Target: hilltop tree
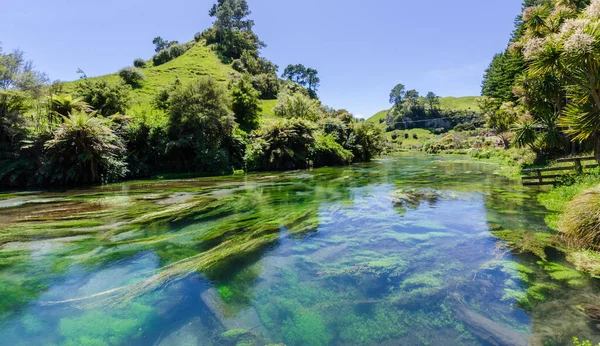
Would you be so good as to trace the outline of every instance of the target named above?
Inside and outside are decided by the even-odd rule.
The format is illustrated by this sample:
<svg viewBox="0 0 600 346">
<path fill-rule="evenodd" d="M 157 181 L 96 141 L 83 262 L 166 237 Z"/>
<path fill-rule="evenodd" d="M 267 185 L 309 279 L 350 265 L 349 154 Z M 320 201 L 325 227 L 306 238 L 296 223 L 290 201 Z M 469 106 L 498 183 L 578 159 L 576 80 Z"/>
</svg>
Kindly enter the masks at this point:
<svg viewBox="0 0 600 346">
<path fill-rule="evenodd" d="M 243 31 L 251 31 L 254 25 L 254 21 L 246 18 L 251 14 L 248 4 L 246 0 L 218 0 L 209 11 L 209 16 L 216 18 L 215 26 L 223 33 L 237 29 Z"/>
<path fill-rule="evenodd" d="M 389 98 L 389 103 L 393 105 L 393 107 L 398 108 L 404 103 L 406 92 L 405 86 L 403 84 L 399 84 L 394 87 L 390 93 Z"/>
<path fill-rule="evenodd" d="M 433 92 L 428 92 L 428 93 L 425 98 L 430 107 L 430 110 L 433 110 L 439 107 L 440 103 L 439 96 L 438 96 Z"/>
<path fill-rule="evenodd" d="M 409 109 L 412 108 L 416 107 L 418 105 L 418 101 L 420 97 L 420 95 L 418 91 L 414 89 L 406 91 L 405 98 L 405 103 Z"/>
<path fill-rule="evenodd" d="M 157 53 L 172 46 L 173 45 L 178 43 L 178 41 L 168 41 L 163 39 L 163 38 L 159 36 L 154 38 L 152 42 L 155 46 L 155 52 Z"/>
<path fill-rule="evenodd" d="M 282 75 L 282 78 L 289 80 L 298 84 L 302 86 L 306 86 L 306 78 L 307 68 L 302 64 L 289 64 L 285 69 Z"/>
<path fill-rule="evenodd" d="M 302 86 L 308 88 L 309 94 L 312 98 L 316 98 L 316 93 L 320 84 L 320 79 L 318 76 L 318 71 L 314 69 L 305 67 L 303 64 L 289 64 L 285 69 L 282 75 L 282 78 L 289 80 Z"/>
</svg>

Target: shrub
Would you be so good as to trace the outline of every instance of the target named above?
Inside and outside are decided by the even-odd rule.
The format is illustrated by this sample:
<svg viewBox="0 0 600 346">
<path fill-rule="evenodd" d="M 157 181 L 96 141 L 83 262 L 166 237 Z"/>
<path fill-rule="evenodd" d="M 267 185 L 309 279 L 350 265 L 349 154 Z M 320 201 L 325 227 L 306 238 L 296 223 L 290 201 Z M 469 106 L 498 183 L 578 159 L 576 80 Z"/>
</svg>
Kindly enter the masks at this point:
<svg viewBox="0 0 600 346">
<path fill-rule="evenodd" d="M 277 98 L 279 90 L 279 81 L 277 75 L 274 73 L 270 73 L 266 74 L 261 74 L 253 77 L 253 87 L 260 92 L 260 99 L 273 99 Z"/>
<path fill-rule="evenodd" d="M 571 244 L 581 248 L 593 248 L 598 249 L 600 246 L 600 187 L 596 187 L 580 194 L 567 204 L 567 207 L 563 215 L 559 224 L 559 230 L 567 241 Z"/>
<path fill-rule="evenodd" d="M 397 132 L 395 131 L 394 131 L 391 136 L 391 138 L 395 141 L 398 137 L 399 136 Z"/>
<path fill-rule="evenodd" d="M 383 151 L 384 143 L 384 138 L 382 130 L 376 125 L 374 123 L 362 121 L 362 122 L 353 123 L 352 132 L 353 130 L 352 143 L 347 146 L 353 153 L 356 161 L 367 162 L 377 155 L 378 155 Z"/>
<path fill-rule="evenodd" d="M 405 139 L 409 139 L 409 134 L 407 133 L 405 133 L 404 136 Z"/>
<path fill-rule="evenodd" d="M 75 112 L 70 115 L 54 133 L 53 138 L 45 144 L 46 150 L 45 155 L 46 159 L 41 169 L 41 176 L 50 182 L 59 182 L 63 184 L 75 184 L 98 183 L 124 177 L 127 171 L 124 161 L 124 145 L 121 140 L 110 127 L 110 120 L 82 112 Z"/>
<path fill-rule="evenodd" d="M 131 90 L 131 86 L 122 82 L 110 84 L 103 80 L 95 80 L 87 79 L 76 87 L 76 92 L 84 101 L 101 115 L 108 116 L 118 113 L 124 113 L 129 104 L 129 91 Z"/>
<path fill-rule="evenodd" d="M 203 37 L 203 33 L 201 32 L 197 32 L 194 36 L 194 40 L 195 42 L 199 42 Z"/>
<path fill-rule="evenodd" d="M 418 139 L 418 135 L 415 133 L 413 133 L 412 136 L 413 139 Z"/>
<path fill-rule="evenodd" d="M 320 133 L 315 136 L 315 144 L 313 164 L 316 167 L 320 167 L 328 165 L 343 165 L 351 163 L 354 157 L 352 152 L 343 148 L 336 140 L 334 136 L 330 134 L 324 134 Z"/>
<path fill-rule="evenodd" d="M 283 120 L 264 126 L 253 132 L 249 139 L 245 158 L 247 170 L 280 170 L 306 168 L 310 166 L 315 144 L 314 132 L 315 128 L 313 123 L 302 119 L 295 118 Z"/>
<path fill-rule="evenodd" d="M 119 71 L 119 75 L 123 80 L 126 84 L 128 84 L 132 86 L 136 86 L 140 85 L 143 80 L 145 80 L 145 76 L 144 75 L 138 68 L 134 67 L 128 67 L 124 68 Z"/>
<path fill-rule="evenodd" d="M 163 64 L 171 60 L 172 59 L 170 53 L 169 49 L 164 49 L 155 54 L 152 59 L 154 66 L 158 66 Z"/>
<path fill-rule="evenodd" d="M 239 59 L 235 59 L 232 63 L 232 68 L 237 71 L 241 73 L 243 73 L 247 72 L 244 63 Z"/>
<path fill-rule="evenodd" d="M 184 54 L 186 50 L 186 48 L 182 45 L 178 43 L 174 43 L 176 44 L 172 44 L 168 49 L 170 57 L 171 60 L 176 58 Z"/>
<path fill-rule="evenodd" d="M 133 63 L 134 67 L 139 68 L 144 68 L 146 65 L 146 61 L 144 59 L 138 58 L 136 59 L 135 59 Z"/>
<path fill-rule="evenodd" d="M 278 101 L 274 109 L 274 113 L 278 116 L 288 118 L 296 117 L 312 121 L 316 121 L 322 118 L 324 114 L 321 109 L 319 102 L 301 93 L 292 93 L 286 92 L 279 95 Z"/>
</svg>

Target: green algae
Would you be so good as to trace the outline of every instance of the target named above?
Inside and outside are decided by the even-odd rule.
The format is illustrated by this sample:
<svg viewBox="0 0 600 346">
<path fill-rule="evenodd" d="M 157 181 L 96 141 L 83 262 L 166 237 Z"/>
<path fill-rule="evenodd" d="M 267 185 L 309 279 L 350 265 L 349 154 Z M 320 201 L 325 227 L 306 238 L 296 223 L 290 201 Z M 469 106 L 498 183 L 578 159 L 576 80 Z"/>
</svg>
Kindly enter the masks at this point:
<svg viewBox="0 0 600 346">
<path fill-rule="evenodd" d="M 72 318 L 62 318 L 59 323 L 59 331 L 62 338 L 62 344 L 67 345 L 120 345 L 140 337 L 143 332 L 143 328 L 149 321 L 152 317 L 152 308 L 141 303 L 133 303 L 125 308 L 108 312 L 97 309 Z"/>
<path fill-rule="evenodd" d="M 402 288 L 404 289 L 425 288 L 423 287 L 432 288 L 438 288 L 442 287 L 442 280 L 439 272 L 426 272 L 424 273 L 416 274 L 409 277 L 402 282 Z"/>
<path fill-rule="evenodd" d="M 585 277 L 583 274 L 576 270 L 560 264 L 552 262 L 545 262 L 539 261 L 538 263 L 549 275 L 553 279 L 557 281 L 561 281 L 567 283 L 571 287 L 576 288 L 584 286 L 586 284 Z"/>
<path fill-rule="evenodd" d="M 524 231 L 503 230 L 499 231 L 493 231 L 492 234 L 506 242 L 506 244 L 511 250 L 526 253 L 532 253 L 545 261 L 546 258 L 546 249 L 549 248 L 556 247 L 557 243 L 554 235 L 547 233 Z"/>
</svg>

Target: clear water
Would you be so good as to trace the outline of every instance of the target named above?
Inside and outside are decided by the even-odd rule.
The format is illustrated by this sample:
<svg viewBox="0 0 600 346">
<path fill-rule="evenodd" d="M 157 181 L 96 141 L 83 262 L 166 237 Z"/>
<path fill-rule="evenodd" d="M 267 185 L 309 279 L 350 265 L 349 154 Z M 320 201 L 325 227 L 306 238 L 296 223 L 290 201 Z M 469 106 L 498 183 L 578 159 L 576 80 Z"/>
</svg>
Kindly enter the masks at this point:
<svg viewBox="0 0 600 346">
<path fill-rule="evenodd" d="M 580 310 L 579 305 L 600 303 L 598 282 L 571 269 L 557 252 L 547 251 L 548 263 L 531 254 L 512 252 L 491 231 L 506 230 L 543 234 L 550 232 L 544 224 L 545 210 L 538 205 L 533 191 L 493 174 L 493 167 L 479 163 L 455 163 L 446 158 L 400 156 L 349 167 L 233 177 L 126 183 L 88 190 L 4 195 L 0 208 L 0 345 L 257 345 L 276 344 L 299 345 L 569 345 L 573 336 L 600 342 L 600 332 Z M 395 191 L 410 189 L 437 190 L 438 198 L 422 199 L 395 206 Z"/>
</svg>

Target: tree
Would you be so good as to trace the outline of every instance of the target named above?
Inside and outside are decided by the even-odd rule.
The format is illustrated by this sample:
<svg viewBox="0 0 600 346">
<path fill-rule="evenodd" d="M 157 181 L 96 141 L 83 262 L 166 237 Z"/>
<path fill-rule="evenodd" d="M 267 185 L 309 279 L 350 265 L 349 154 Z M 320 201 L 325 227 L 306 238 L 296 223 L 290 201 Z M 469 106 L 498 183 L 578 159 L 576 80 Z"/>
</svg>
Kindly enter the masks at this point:
<svg viewBox="0 0 600 346">
<path fill-rule="evenodd" d="M 52 139 L 45 144 L 45 155 L 46 159 L 41 169 L 41 176 L 51 182 L 59 182 L 63 184 L 77 184 L 100 183 L 103 179 L 108 180 L 125 177 L 127 170 L 123 157 L 124 153 L 124 145 L 119 138 L 110 127 L 110 120 L 82 112 L 75 112 L 64 118 L 62 125 L 56 129 Z"/>
<path fill-rule="evenodd" d="M 242 130 L 249 132 L 257 128 L 259 124 L 259 117 L 262 110 L 259 104 L 259 97 L 260 93 L 253 88 L 251 79 L 249 76 L 245 76 L 237 82 L 232 91 L 232 111 L 234 112 L 236 120 Z"/>
<path fill-rule="evenodd" d="M 306 71 L 306 85 L 307 83 L 309 93 L 312 98 L 316 98 L 317 96 L 317 92 L 318 88 L 320 85 L 320 79 L 318 76 L 318 71 L 316 70 L 311 68 L 307 68 Z"/>
<path fill-rule="evenodd" d="M 594 0 L 582 11 L 578 11 L 577 7 L 553 6 L 547 4 L 534 6 L 526 9 L 523 14 L 525 34 L 515 45 L 515 49 L 520 50 L 527 61 L 527 75 L 536 78 L 546 78 L 552 76 L 561 83 L 569 101 L 557 123 L 564 127 L 564 132 L 577 141 L 593 141 L 596 156 L 600 161 L 600 79 L 597 74 L 600 69 L 600 36 L 598 30 L 600 26 L 600 0 Z"/>
<path fill-rule="evenodd" d="M 504 143 L 505 148 L 509 148 L 510 143 L 508 139 L 508 132 L 512 129 L 520 114 L 522 114 L 522 110 L 518 109 L 514 103 L 510 102 L 503 102 L 497 99 L 483 97 L 477 100 L 479 106 L 484 116 L 489 127 L 494 130 Z"/>
<path fill-rule="evenodd" d="M 209 11 L 209 16 L 216 18 L 215 27 L 219 28 L 220 31 L 224 32 L 231 31 L 234 29 L 245 31 L 251 31 L 254 25 L 254 21 L 246 18 L 251 14 L 248 4 L 246 0 L 218 0 L 218 2 L 213 5 Z"/>
<path fill-rule="evenodd" d="M 428 93 L 426 96 L 426 100 L 429 106 L 432 111 L 438 108 L 440 104 L 439 96 L 432 92 L 428 92 Z"/>
<path fill-rule="evenodd" d="M 403 84 L 399 84 L 394 87 L 390 93 L 389 98 L 389 103 L 393 105 L 393 107 L 399 108 L 403 103 L 405 99 L 406 93 L 405 87 Z"/>
<path fill-rule="evenodd" d="M 415 91 L 414 89 L 406 91 L 405 97 L 405 101 L 404 99 L 406 105 L 409 110 L 417 106 L 420 95 L 416 90 Z"/>
<path fill-rule="evenodd" d="M 510 101 L 516 101 L 516 97 L 513 93 L 513 88 L 518 76 L 524 72 L 525 67 L 525 63 L 521 55 L 511 54 L 509 51 L 495 55 L 488 68 L 486 69 L 482 84 L 482 95 L 485 96 L 499 99 L 505 102 Z"/>
<path fill-rule="evenodd" d="M 302 86 L 306 86 L 307 82 L 306 78 L 307 74 L 307 69 L 304 65 L 300 64 L 289 64 L 285 69 L 282 75 L 282 78 L 289 80 Z"/>
<path fill-rule="evenodd" d="M 231 139 L 235 125 L 234 117 L 228 106 L 230 102 L 226 91 L 218 82 L 211 78 L 201 78 L 187 86 L 177 88 L 170 93 L 168 111 L 168 130 L 169 142 L 167 146 L 167 151 L 170 157 L 176 160 L 174 169 L 204 171 L 216 171 L 230 168 L 229 158 L 230 154 L 224 147 L 224 143 Z"/>
<path fill-rule="evenodd" d="M 173 45 L 178 43 L 178 41 L 168 41 L 163 39 L 163 38 L 159 36 L 154 38 L 152 42 L 155 46 L 155 52 L 157 53 L 172 46 Z"/>
<path fill-rule="evenodd" d="M 88 103 L 84 101 L 80 98 L 74 98 L 70 95 L 53 95 L 48 98 L 48 107 L 52 115 L 55 115 L 59 117 L 67 117 L 70 113 L 79 112 L 86 112 L 88 113 L 92 111 L 92 109 Z"/>
<path fill-rule="evenodd" d="M 33 91 L 38 92 L 43 85 L 47 84 L 49 78 L 43 73 L 35 70 L 33 66 L 33 62 L 25 60 L 24 52 L 18 49 L 8 54 L 2 53 L 2 48 L 0 45 L 0 89 L 3 90 L 16 89 L 14 90 Z"/>
</svg>

